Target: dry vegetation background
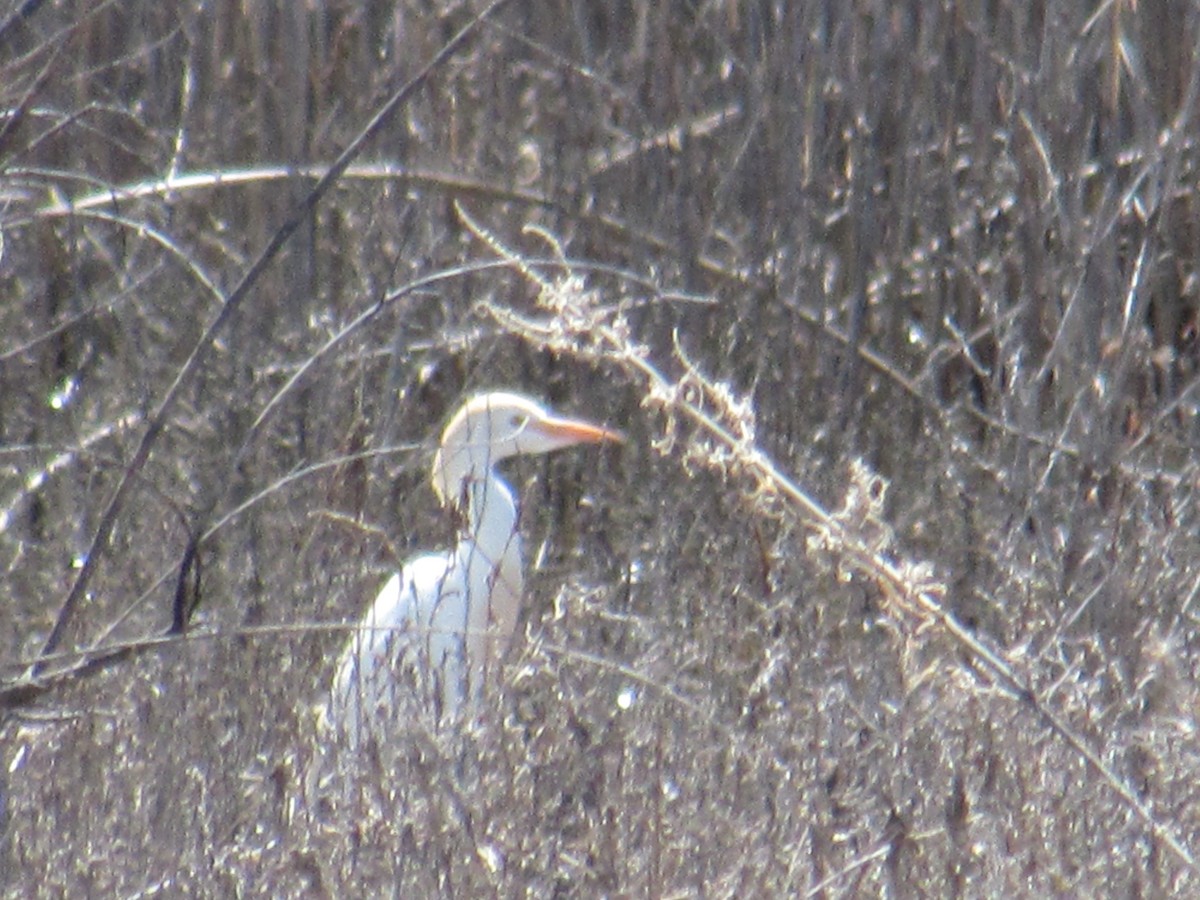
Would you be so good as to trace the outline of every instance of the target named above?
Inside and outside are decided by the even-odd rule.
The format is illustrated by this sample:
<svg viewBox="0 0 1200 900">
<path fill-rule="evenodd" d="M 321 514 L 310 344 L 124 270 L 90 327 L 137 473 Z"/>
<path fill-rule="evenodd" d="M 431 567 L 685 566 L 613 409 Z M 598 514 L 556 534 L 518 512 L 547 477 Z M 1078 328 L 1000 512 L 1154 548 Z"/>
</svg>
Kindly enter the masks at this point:
<svg viewBox="0 0 1200 900">
<path fill-rule="evenodd" d="M 9 896 L 1195 896 L 1200 889 L 1197 494 L 1199 13 L 1192 2 L 617 2 L 509 0 L 452 45 L 480 3 L 6 2 L 0 21 L 0 877 Z M 316 796 L 304 782 L 319 745 L 312 716 L 350 622 L 407 553 L 451 539 L 426 482 L 431 439 L 466 391 L 514 386 L 628 433 L 626 446 L 514 463 L 532 569 L 524 623 L 500 705 L 462 736 L 414 732 L 356 769 L 351 797 Z M 304 206 L 318 178 L 381 110 L 385 115 L 327 191 Z"/>
</svg>

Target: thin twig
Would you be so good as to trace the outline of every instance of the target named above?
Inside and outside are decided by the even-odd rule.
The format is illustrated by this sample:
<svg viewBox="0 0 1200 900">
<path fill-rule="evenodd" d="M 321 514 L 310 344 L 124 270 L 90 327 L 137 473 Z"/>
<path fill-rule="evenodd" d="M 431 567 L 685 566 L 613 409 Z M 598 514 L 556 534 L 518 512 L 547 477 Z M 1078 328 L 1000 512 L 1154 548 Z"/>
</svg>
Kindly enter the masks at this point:
<svg viewBox="0 0 1200 900">
<path fill-rule="evenodd" d="M 872 579 L 891 602 L 884 607 L 893 615 L 910 614 L 950 636 L 980 668 L 989 672 L 1027 710 L 1084 759 L 1157 840 L 1167 847 L 1188 869 L 1197 870 L 1192 852 L 1103 758 L 1037 691 L 1011 660 L 961 623 L 942 601 L 946 588 L 932 577 L 932 567 L 904 560 L 889 548 L 884 551 L 846 518 L 831 513 L 752 441 L 752 431 L 735 425 L 742 413 L 727 406 L 734 402 L 727 392 L 709 380 L 677 349 L 677 355 L 686 372 L 681 381 L 671 381 L 651 362 L 647 348 L 633 341 L 625 324 L 598 306 L 595 295 L 585 290 L 577 275 L 553 283 L 458 207 L 457 211 L 467 228 L 539 290 L 539 305 L 552 311 L 552 318 L 539 320 L 497 306 L 488 307 L 501 325 L 531 342 L 559 351 L 617 363 L 645 383 L 646 402 L 668 414 L 680 414 L 727 451 L 741 473 L 752 477 L 760 493 L 782 497 L 793 514 L 819 536 L 818 545 L 841 557 L 837 567 L 854 569 Z M 729 459 L 711 456 L 713 466 L 728 471 Z M 673 439 L 668 422 L 668 442 Z"/>
<path fill-rule="evenodd" d="M 289 239 L 312 214 L 320 201 L 365 146 L 424 83 L 434 71 L 454 55 L 481 24 L 510 0 L 494 0 L 443 46 L 425 66 L 390 98 L 350 144 L 274 235 L 228 297 L 220 311 L 198 341 L 152 416 L 137 449 L 101 518 L 88 552 L 39 655 L 43 658 L 57 648 L 86 592 L 137 475 L 144 466 L 182 394 L 182 390 L 205 364 L 214 346 L 214 339 L 241 305 L 261 276 Z M 40 670 L 40 663 L 35 663 L 29 672 L 33 676 Z"/>
</svg>

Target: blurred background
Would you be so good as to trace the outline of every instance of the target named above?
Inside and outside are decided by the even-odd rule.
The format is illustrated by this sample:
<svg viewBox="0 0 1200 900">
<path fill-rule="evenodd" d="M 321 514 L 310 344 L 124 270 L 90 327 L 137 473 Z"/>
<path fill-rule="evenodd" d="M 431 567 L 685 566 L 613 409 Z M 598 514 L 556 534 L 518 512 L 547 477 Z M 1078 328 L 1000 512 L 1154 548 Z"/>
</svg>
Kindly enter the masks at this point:
<svg viewBox="0 0 1200 900">
<path fill-rule="evenodd" d="M 882 512 L 888 554 L 930 565 L 957 620 L 1002 654 L 1187 850 L 1198 852 L 1196 396 L 1200 297 L 1196 120 L 1200 10 L 1191 2 L 521 2 L 489 14 L 386 120 L 209 338 L 205 333 L 260 254 L 348 143 L 483 7 L 473 2 L 163 3 L 29 0 L 0 3 L 0 778 L 0 884 L 9 896 L 1158 896 L 1196 891 L 1197 874 L 1068 743 L 935 625 L 899 621 L 870 579 L 835 570 L 786 501 L 753 496 L 682 423 L 674 430 L 618 355 L 548 350 L 505 327 L 488 307 L 546 319 L 530 280 L 502 265 L 454 206 L 550 279 L 572 270 L 669 379 L 701 379 L 750 404 L 755 444 L 823 504 L 839 507 L 854 459 L 889 482 Z M 522 499 L 529 583 L 501 703 L 466 735 L 418 734 L 361 765 L 352 799 L 314 797 L 306 775 L 322 750 L 314 719 L 351 623 L 406 555 L 454 539 L 427 481 L 433 442 L 467 392 L 512 388 L 625 432 L 627 444 L 508 464 Z M 108 541 L 92 541 L 121 481 L 127 482 Z M 166 397 L 174 397 L 142 463 L 136 455 Z M 55 652 L 35 681 L 23 677 L 54 633 Z M 87 589 L 63 609 L 85 565 Z"/>
</svg>

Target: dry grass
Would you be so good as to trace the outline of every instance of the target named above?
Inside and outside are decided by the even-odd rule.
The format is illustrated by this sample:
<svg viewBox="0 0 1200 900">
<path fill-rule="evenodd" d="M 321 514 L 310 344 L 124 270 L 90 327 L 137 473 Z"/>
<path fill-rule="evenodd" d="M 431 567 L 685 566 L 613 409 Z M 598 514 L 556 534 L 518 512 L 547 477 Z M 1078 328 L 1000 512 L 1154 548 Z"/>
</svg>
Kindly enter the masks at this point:
<svg viewBox="0 0 1200 900">
<path fill-rule="evenodd" d="M 0 11 L 0 616 L 14 625 L 0 634 L 0 884 L 9 896 L 1190 896 L 1197 887 L 1197 523 L 1196 105 L 1200 19 L 1190 3 L 1102 3 L 1087 11 L 1008 4 L 507 4 L 472 25 L 481 8 L 459 3 L 168 7 L 63 0 Z M 425 727 L 418 712 L 393 746 L 332 763 L 314 720 L 347 626 L 402 558 L 451 538 L 426 481 L 430 438 L 465 390 L 516 386 L 627 432 L 625 448 L 513 463 L 531 562 L 526 616 L 498 706 L 458 734 Z M 346 791 L 322 789 L 310 776 L 333 764 Z"/>
</svg>

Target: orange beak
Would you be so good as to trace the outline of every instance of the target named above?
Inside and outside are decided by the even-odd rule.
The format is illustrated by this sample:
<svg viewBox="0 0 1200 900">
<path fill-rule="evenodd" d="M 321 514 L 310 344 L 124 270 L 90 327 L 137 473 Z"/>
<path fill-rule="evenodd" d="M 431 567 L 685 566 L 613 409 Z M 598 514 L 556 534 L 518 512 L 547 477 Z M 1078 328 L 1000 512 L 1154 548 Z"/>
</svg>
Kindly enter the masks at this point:
<svg viewBox="0 0 1200 900">
<path fill-rule="evenodd" d="M 610 442 L 623 443 L 624 436 L 618 432 L 580 420 L 553 418 L 531 423 L 531 430 L 557 447 L 564 447 L 584 443 L 593 443 Z"/>
</svg>

